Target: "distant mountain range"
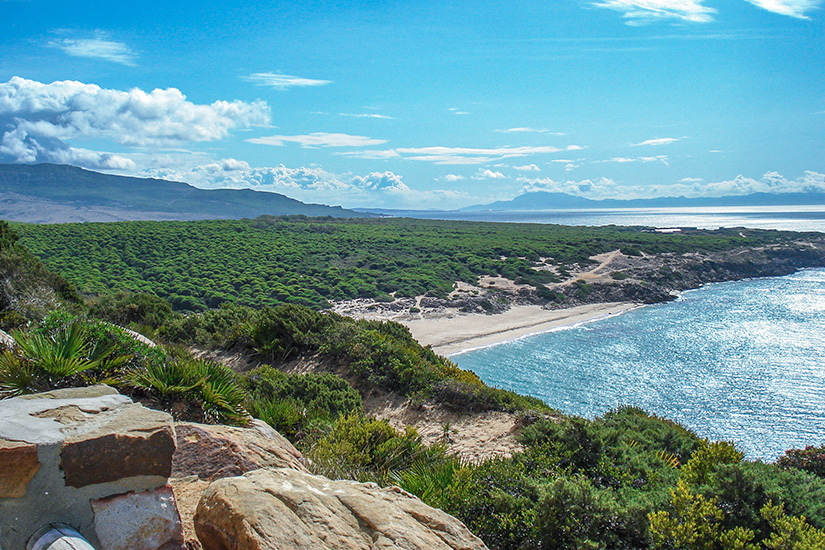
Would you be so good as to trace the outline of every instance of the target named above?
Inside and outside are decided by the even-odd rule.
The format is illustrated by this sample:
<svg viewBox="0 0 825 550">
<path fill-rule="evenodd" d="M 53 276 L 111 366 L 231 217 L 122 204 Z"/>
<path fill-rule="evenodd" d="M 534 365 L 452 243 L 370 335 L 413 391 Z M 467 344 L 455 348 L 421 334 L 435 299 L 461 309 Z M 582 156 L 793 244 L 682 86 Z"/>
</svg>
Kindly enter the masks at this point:
<svg viewBox="0 0 825 550">
<path fill-rule="evenodd" d="M 96 221 L 228 219 L 253 218 L 263 215 L 292 215 L 350 217 L 363 217 L 371 215 L 331 206 L 304 203 L 277 193 L 228 189 L 205 190 L 180 182 L 119 176 L 99 173 L 67 165 L 43 164 L 26 165 L 18 164 L 0 164 L 0 219 L 37 223 L 87 222 Z"/>
<path fill-rule="evenodd" d="M 756 193 L 747 195 L 706 198 L 668 197 L 661 198 L 623 200 L 619 199 L 594 200 L 561 193 L 545 192 L 538 191 L 522 194 L 509 201 L 499 201 L 488 204 L 465 207 L 461 211 L 467 212 L 497 210 L 510 211 L 531 210 L 578 209 L 639 208 L 685 207 L 766 206 L 795 205 L 825 205 L 825 193 Z"/>
</svg>

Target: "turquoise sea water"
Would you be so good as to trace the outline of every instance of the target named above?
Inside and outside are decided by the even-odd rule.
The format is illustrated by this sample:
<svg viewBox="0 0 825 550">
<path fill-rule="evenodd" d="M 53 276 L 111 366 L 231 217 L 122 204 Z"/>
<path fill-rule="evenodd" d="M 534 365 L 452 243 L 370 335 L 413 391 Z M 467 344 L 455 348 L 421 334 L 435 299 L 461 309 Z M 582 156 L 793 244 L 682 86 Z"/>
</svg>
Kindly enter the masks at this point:
<svg viewBox="0 0 825 550">
<path fill-rule="evenodd" d="M 685 293 L 675 302 L 640 308 L 625 314 L 558 331 L 529 337 L 451 357 L 459 366 L 474 371 L 489 384 L 540 398 L 561 411 L 591 418 L 619 405 L 633 405 L 679 422 L 711 440 L 731 440 L 752 459 L 773 460 L 790 448 L 825 444 L 825 269 L 803 271 L 790 276 L 716 284 Z"/>
</svg>

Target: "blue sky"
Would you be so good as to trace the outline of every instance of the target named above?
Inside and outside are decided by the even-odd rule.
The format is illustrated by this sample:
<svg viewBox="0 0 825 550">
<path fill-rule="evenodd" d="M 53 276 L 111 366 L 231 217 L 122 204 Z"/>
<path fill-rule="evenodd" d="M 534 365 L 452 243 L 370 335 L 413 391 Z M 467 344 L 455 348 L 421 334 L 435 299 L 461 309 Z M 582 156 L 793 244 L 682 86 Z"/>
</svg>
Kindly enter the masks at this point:
<svg viewBox="0 0 825 550">
<path fill-rule="evenodd" d="M 822 0 L 712 0 L 404 1 L 219 2 L 215 1 L 76 2 L 35 0 L 0 0 L 0 162 L 60 162 L 113 173 L 182 180 L 200 187 L 246 187 L 282 193 L 302 200 L 355 207 L 452 208 L 510 198 L 530 190 L 562 191 L 592 198 L 725 195 L 761 191 L 825 190 L 825 14 Z"/>
</svg>

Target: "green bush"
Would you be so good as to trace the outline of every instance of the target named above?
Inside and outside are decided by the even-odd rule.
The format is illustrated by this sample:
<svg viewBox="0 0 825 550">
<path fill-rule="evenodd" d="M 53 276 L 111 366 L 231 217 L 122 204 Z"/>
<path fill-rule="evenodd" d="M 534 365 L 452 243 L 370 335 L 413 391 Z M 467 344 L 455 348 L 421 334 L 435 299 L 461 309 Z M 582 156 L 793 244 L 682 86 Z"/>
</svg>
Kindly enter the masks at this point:
<svg viewBox="0 0 825 550">
<path fill-rule="evenodd" d="M 90 309 L 90 315 L 106 320 L 118 325 L 126 327 L 131 325 L 146 326 L 156 329 L 170 320 L 173 315 L 172 309 L 169 303 L 153 294 L 124 291 L 113 292 L 99 296 Z"/>
<path fill-rule="evenodd" d="M 287 374 L 269 366 L 263 366 L 244 375 L 243 382 L 249 395 L 248 407 L 252 415 L 265 421 L 284 435 L 293 440 L 304 437 L 312 425 L 318 422 L 331 423 L 342 415 L 361 411 L 362 403 L 360 394 L 341 378 L 330 373 Z"/>
<path fill-rule="evenodd" d="M 377 482 L 384 485 L 399 473 L 412 467 L 431 467 L 447 460 L 444 447 L 437 445 L 429 447 L 423 444 L 420 436 L 414 428 L 408 426 L 404 432 L 397 431 L 386 421 L 367 418 L 359 414 L 350 414 L 339 418 L 328 433 L 313 443 L 306 452 L 306 456 L 311 459 L 314 472 L 333 478 L 342 478 Z"/>
</svg>

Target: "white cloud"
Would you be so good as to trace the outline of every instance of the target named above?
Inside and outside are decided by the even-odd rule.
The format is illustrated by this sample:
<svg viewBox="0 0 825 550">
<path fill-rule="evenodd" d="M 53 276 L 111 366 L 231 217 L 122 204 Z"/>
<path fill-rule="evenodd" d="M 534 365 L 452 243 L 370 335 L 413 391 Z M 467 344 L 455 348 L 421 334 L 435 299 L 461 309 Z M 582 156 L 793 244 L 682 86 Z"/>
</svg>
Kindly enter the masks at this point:
<svg viewBox="0 0 825 550">
<path fill-rule="evenodd" d="M 357 118 L 366 118 L 379 119 L 394 120 L 394 117 L 389 116 L 380 114 L 370 113 L 339 113 L 339 116 Z"/>
<path fill-rule="evenodd" d="M 810 19 L 808 12 L 814 11 L 819 8 L 821 4 L 821 0 L 745 0 L 750 3 L 771 12 L 800 19 Z"/>
<path fill-rule="evenodd" d="M 461 175 L 452 174 L 448 174 L 443 177 L 444 181 L 453 182 L 460 181 L 466 179 L 465 177 Z"/>
<path fill-rule="evenodd" d="M 776 172 L 769 172 L 757 179 L 740 175 L 732 179 L 707 183 L 700 178 L 684 178 L 677 184 L 648 186 L 619 184 L 612 179 L 603 177 L 595 179 L 556 181 L 550 178 L 517 178 L 517 182 L 522 184 L 522 192 L 541 191 L 562 192 L 594 199 L 613 198 L 629 199 L 636 198 L 667 197 L 683 196 L 688 197 L 713 197 L 743 195 L 755 193 L 778 193 L 825 192 L 825 174 L 807 170 L 800 178 L 790 179 Z"/>
<path fill-rule="evenodd" d="M 110 40 L 104 32 L 98 32 L 94 38 L 62 38 L 49 41 L 46 45 L 62 49 L 66 54 L 77 57 L 97 58 L 129 66 L 136 66 L 137 54 L 124 43 Z"/>
<path fill-rule="evenodd" d="M 513 127 L 515 128 L 503 129 L 498 129 L 494 131 L 501 133 L 538 133 L 547 134 L 555 136 L 563 136 L 567 134 L 560 132 L 552 132 L 548 129 L 544 128 L 520 127 Z"/>
<path fill-rule="evenodd" d="M 246 141 L 251 143 L 278 146 L 283 146 L 286 142 L 299 143 L 303 148 L 326 147 L 360 147 L 384 144 L 387 140 L 375 139 L 363 136 L 352 135 L 337 133 L 329 133 L 317 132 L 306 135 L 296 135 L 292 136 L 278 135 L 256 138 L 247 139 Z"/>
<path fill-rule="evenodd" d="M 129 91 L 114 90 L 74 81 L 60 81 L 47 84 L 16 77 L 0 85 L 0 160 L 8 162 L 66 162 L 92 168 L 133 169 L 132 161 L 122 156 L 72 147 L 67 141 L 77 139 L 106 139 L 121 145 L 135 147 L 179 147 L 189 142 L 212 141 L 226 137 L 232 129 L 269 124 L 269 109 L 265 102 L 217 101 L 209 105 L 191 104 L 178 89 L 156 89 L 148 93 L 136 88 Z"/>
<path fill-rule="evenodd" d="M 477 180 L 488 179 L 507 179 L 507 176 L 502 173 L 498 171 L 494 171 L 487 169 L 483 170 L 479 169 L 475 176 L 472 178 Z"/>
<path fill-rule="evenodd" d="M 359 188 L 372 191 L 379 191 L 393 193 L 406 193 L 411 190 L 407 185 L 403 183 L 401 176 L 397 175 L 392 172 L 373 172 L 364 177 L 356 176 L 352 179 L 352 184 Z"/>
<path fill-rule="evenodd" d="M 559 192 L 579 196 L 587 196 L 591 198 L 601 198 L 614 195 L 618 192 L 617 184 L 614 180 L 604 177 L 596 179 L 557 181 L 550 178 L 530 178 L 522 177 L 515 180 L 522 185 L 521 193 L 536 192 L 536 191 Z"/>
<path fill-rule="evenodd" d="M 471 114 L 470 112 L 462 110 L 456 107 L 452 107 L 448 109 L 452 114 L 457 115 L 467 115 Z"/>
<path fill-rule="evenodd" d="M 610 9 L 621 12 L 629 25 L 637 25 L 659 20 L 674 20 L 703 23 L 712 21 L 716 10 L 702 4 L 704 0 L 604 0 L 599 2 L 594 2 L 594 6 Z"/>
<path fill-rule="evenodd" d="M 540 168 L 535 164 L 528 164 L 530 165 L 516 166 L 512 167 L 516 170 L 521 171 L 540 171 Z"/>
<path fill-rule="evenodd" d="M 651 139 L 632 145 L 635 146 L 656 146 L 668 144 L 673 143 L 679 141 L 679 138 L 657 138 L 655 139 Z"/>
<path fill-rule="evenodd" d="M 660 162 L 666 165 L 669 165 L 669 157 L 666 155 L 658 155 L 656 156 L 626 157 L 615 157 L 610 159 L 594 162 L 599 162 L 603 163 L 607 162 L 620 163 L 634 163 L 638 162 L 641 163 Z"/>
<path fill-rule="evenodd" d="M 260 86 L 267 86 L 282 91 L 295 87 L 313 87 L 327 85 L 333 82 L 331 81 L 306 78 L 277 73 L 268 72 L 264 73 L 254 73 L 240 78 Z"/>
<path fill-rule="evenodd" d="M 577 145 L 571 145 L 564 148 L 549 146 L 531 146 L 484 148 L 446 147 L 440 146 L 417 148 L 399 148 L 381 151 L 344 152 L 340 155 L 349 157 L 370 159 L 387 158 L 399 158 L 429 162 L 442 165 L 473 165 L 538 154 L 550 154 L 565 151 L 580 150 L 584 148 Z"/>
</svg>

